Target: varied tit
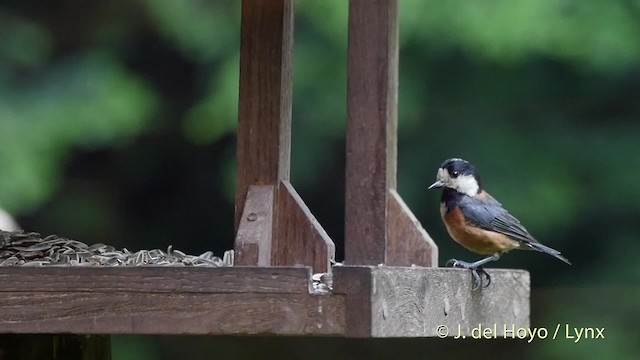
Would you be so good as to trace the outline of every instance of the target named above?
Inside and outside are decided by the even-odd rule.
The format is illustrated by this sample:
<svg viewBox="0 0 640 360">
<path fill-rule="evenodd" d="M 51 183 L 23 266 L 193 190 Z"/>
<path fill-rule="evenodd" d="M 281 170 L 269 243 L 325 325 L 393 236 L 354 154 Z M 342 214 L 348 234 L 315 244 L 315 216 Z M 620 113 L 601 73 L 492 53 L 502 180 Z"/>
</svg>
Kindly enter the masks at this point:
<svg viewBox="0 0 640 360">
<path fill-rule="evenodd" d="M 446 266 L 460 267 L 472 270 L 474 290 L 480 288 L 482 281 L 480 274 L 487 277 L 487 287 L 490 282 L 490 276 L 482 269 L 482 265 L 499 259 L 502 254 L 514 249 L 523 250 L 534 250 L 548 254 L 570 265 L 569 260 L 562 256 L 560 252 L 542 244 L 538 241 L 497 201 L 483 189 L 478 175 L 473 164 L 457 157 L 444 161 L 438 170 L 436 181 L 428 189 L 443 188 L 440 207 L 442 219 L 451 237 L 462 246 L 476 253 L 490 256 L 475 262 L 469 263 L 454 259 L 449 260 Z"/>
</svg>

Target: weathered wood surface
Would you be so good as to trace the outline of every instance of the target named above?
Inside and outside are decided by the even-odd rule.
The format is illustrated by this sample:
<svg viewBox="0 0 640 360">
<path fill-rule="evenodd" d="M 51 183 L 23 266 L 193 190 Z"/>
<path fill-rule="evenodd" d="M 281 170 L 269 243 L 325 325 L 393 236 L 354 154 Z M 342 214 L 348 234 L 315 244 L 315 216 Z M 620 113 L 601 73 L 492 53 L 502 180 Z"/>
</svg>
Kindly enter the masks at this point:
<svg viewBox="0 0 640 360">
<path fill-rule="evenodd" d="M 380 264 L 409 266 L 413 264 L 424 266 L 437 266 L 437 247 L 396 193 L 397 151 L 398 37 L 398 23 L 397 0 L 351 0 L 349 5 L 347 110 L 348 116 L 346 135 L 346 197 L 345 220 L 345 262 L 350 265 L 375 265 Z"/>
<path fill-rule="evenodd" d="M 394 64 L 394 50 L 397 46 L 397 39 L 390 34 L 396 26 L 396 1 L 376 0 L 351 0 L 349 8 L 348 41 L 347 121 L 346 136 L 346 197 L 345 220 L 345 260 L 350 264 L 375 265 L 385 263 L 386 235 L 386 210 L 387 188 L 395 186 L 395 155 L 388 152 L 396 148 L 390 144 L 389 127 L 396 127 L 396 94 L 397 71 Z"/>
<path fill-rule="evenodd" d="M 243 266 L 267 266 L 271 265 L 272 254 L 273 220 L 275 188 L 271 185 L 251 185 L 249 187 L 238 229 L 235 240 L 234 250 L 235 248 L 234 263 Z"/>
<path fill-rule="evenodd" d="M 300 293 L 307 294 L 310 290 L 309 286 L 310 270 L 306 268 L 267 267 L 222 267 L 218 268 L 153 266 L 135 267 L 61 267 L 0 267 L 0 292 L 104 292 L 181 293 Z"/>
<path fill-rule="evenodd" d="M 330 272 L 330 261 L 334 259 L 335 253 L 335 245 L 292 186 L 288 181 L 281 181 L 275 190 L 273 186 L 267 185 L 250 185 L 247 198 L 235 241 L 236 261 L 237 265 L 272 266 L 311 266 L 315 272 Z"/>
<path fill-rule="evenodd" d="M 342 312 L 338 297 L 312 296 L 305 294 L 214 294 L 192 293 L 173 294 L 153 293 L 110 293 L 106 292 L 76 293 L 51 293 L 44 295 L 20 292 L 3 292 L 0 304 L 4 318 L 0 322 L 0 331 L 14 333 L 61 333 L 100 334 L 209 334 L 213 335 L 266 334 L 291 335 L 332 335 L 342 334 L 344 322 L 339 320 Z"/>
<path fill-rule="evenodd" d="M 274 239 L 273 258 L 272 266 L 292 266 L 301 265 L 312 266 L 314 272 L 327 272 L 331 271 L 330 261 L 334 259 L 335 253 L 335 245 L 292 186 L 288 181 L 281 181 L 278 187 L 277 196 L 278 207 L 276 224 L 277 232 Z"/>
<path fill-rule="evenodd" d="M 370 267 L 354 267 L 358 270 L 359 289 L 370 289 L 370 307 L 360 309 L 357 315 L 347 314 L 347 334 L 354 336 L 391 337 L 435 337 L 438 326 L 443 325 L 449 329 L 448 337 L 457 335 L 459 325 L 462 335 L 470 336 L 472 329 L 480 324 L 484 327 L 491 327 L 495 324 L 498 331 L 497 336 L 502 336 L 505 325 L 509 327 L 524 328 L 529 326 L 530 281 L 528 272 L 521 270 L 499 269 L 487 269 L 492 278 L 492 284 L 480 291 L 471 292 L 471 275 L 468 270 L 444 268 Z M 350 310 L 350 291 L 355 291 L 353 283 L 354 276 L 350 267 L 335 268 L 334 275 L 335 292 L 348 294 L 346 308 Z M 370 323 L 362 322 L 363 326 L 371 328 L 360 328 L 351 321 L 358 318 L 365 319 L 367 310 L 370 310 Z M 363 269 L 368 269 L 369 274 L 362 274 Z"/>
<path fill-rule="evenodd" d="M 330 262 L 334 257 L 336 247 L 289 182 L 290 162 L 292 83 L 293 16 L 294 0 L 243 0 L 242 6 L 239 109 L 237 149 L 236 211 L 235 215 L 237 260 L 240 265 L 277 266 L 307 265 L 313 267 L 315 272 L 330 272 Z"/>
<path fill-rule="evenodd" d="M 290 145 L 291 123 L 293 25 L 294 0 L 242 0 L 241 29 L 239 107 L 237 138 L 236 214 L 235 218 L 236 230 L 239 225 L 249 185 L 276 185 L 281 180 L 288 180 L 290 169 Z"/>
<path fill-rule="evenodd" d="M 514 270 L 488 269 L 493 279 L 491 286 L 472 293 L 470 271 L 460 269 L 393 267 L 346 266 L 334 268 L 334 292 L 329 294 L 316 294 L 310 288 L 310 268 L 181 268 L 147 267 L 142 268 L 0 267 L 0 333 L 7 334 L 197 334 L 230 335 L 266 334 L 277 335 L 326 335 L 356 337 L 433 337 L 438 325 L 447 325 L 454 336 L 460 324 L 463 334 L 469 335 L 472 328 L 478 325 L 527 327 L 529 323 L 529 276 L 526 271 Z"/>
<path fill-rule="evenodd" d="M 52 268 L 5 267 L 0 270 L 0 333 L 150 334 L 266 334 L 297 335 L 312 334 L 335 335 L 344 333 L 344 297 L 310 294 L 310 268 L 170 268 L 158 267 L 124 268 Z"/>
<path fill-rule="evenodd" d="M 345 305 L 345 319 L 346 323 L 345 328 L 345 335 L 349 337 L 370 337 L 372 328 L 371 319 L 371 297 L 373 293 L 372 282 L 372 272 L 370 267 L 356 266 L 341 267 L 335 267 L 333 274 L 334 286 L 334 294 L 346 294 Z"/>
<path fill-rule="evenodd" d="M 394 189 L 390 189 L 388 194 L 387 213 L 387 236 L 386 265 L 393 266 L 408 266 L 415 265 L 429 267 L 438 267 L 438 247 L 399 195 Z"/>
</svg>

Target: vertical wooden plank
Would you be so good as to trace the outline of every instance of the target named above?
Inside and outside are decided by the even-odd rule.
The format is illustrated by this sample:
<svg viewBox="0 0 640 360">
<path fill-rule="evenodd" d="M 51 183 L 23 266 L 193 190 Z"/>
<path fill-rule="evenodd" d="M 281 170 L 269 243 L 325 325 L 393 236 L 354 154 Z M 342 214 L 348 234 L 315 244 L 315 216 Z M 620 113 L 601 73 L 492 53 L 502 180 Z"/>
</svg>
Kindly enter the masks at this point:
<svg viewBox="0 0 640 360">
<path fill-rule="evenodd" d="M 349 14 L 347 159 L 346 164 L 345 258 L 348 264 L 361 264 L 370 265 L 381 264 L 403 266 L 415 265 L 428 266 L 437 266 L 437 246 L 396 192 L 397 152 L 397 109 L 399 48 L 398 43 L 398 19 L 397 0 L 350 0 Z"/>
<path fill-rule="evenodd" d="M 314 271 L 330 271 L 329 261 L 334 258 L 335 246 L 288 181 L 289 177 L 292 91 L 292 61 L 294 0 L 243 0 L 242 6 L 239 113 L 237 140 L 237 175 L 235 223 L 236 229 L 236 249 L 238 253 L 238 263 L 246 265 L 302 265 L 313 266 Z M 268 198 L 248 190 L 254 185 L 269 186 L 276 192 L 275 197 Z M 266 214 L 259 223 L 248 218 L 257 211 Z M 265 207 L 271 206 L 272 211 L 268 212 Z M 271 222 L 267 227 L 265 221 Z"/>
<path fill-rule="evenodd" d="M 346 295 L 345 303 L 346 315 L 345 321 L 346 327 L 345 332 L 347 337 L 370 337 L 372 333 L 372 297 L 374 293 L 374 285 L 372 282 L 372 268 L 366 267 L 339 266 L 334 268 L 333 273 L 333 292 L 336 294 L 342 294 Z"/>
<path fill-rule="evenodd" d="M 274 236 L 272 256 L 272 265 L 279 266 L 292 266 L 301 265 L 312 266 L 314 272 L 330 272 L 330 261 L 334 259 L 335 253 L 335 245 L 321 226 L 290 183 L 287 181 L 283 181 L 278 185 L 277 196 L 278 209 L 276 221 L 277 232 Z"/>
<path fill-rule="evenodd" d="M 234 247 L 235 251 L 234 264 L 242 266 L 271 266 L 271 260 L 273 229 L 274 196 L 275 188 L 273 185 L 251 185 L 248 190 L 242 215 L 236 236 Z"/>
<path fill-rule="evenodd" d="M 107 360 L 111 359 L 110 337 L 101 335 L 0 335 L 0 359 L 5 360 L 13 359 L 30 360 Z"/>
<path fill-rule="evenodd" d="M 395 187 L 396 171 L 397 88 L 397 59 L 398 53 L 397 0 L 351 0 L 349 4 L 348 53 L 348 103 L 347 108 L 348 116 L 346 136 L 346 198 L 345 221 L 345 259 L 348 264 L 376 264 L 385 263 L 387 190 Z"/>
<path fill-rule="evenodd" d="M 237 166 L 235 228 L 238 229 L 249 185 L 276 185 L 281 180 L 289 179 L 291 110 L 292 76 L 291 58 L 293 42 L 293 0 L 242 0 L 240 64 L 239 112 L 237 136 Z"/>
</svg>

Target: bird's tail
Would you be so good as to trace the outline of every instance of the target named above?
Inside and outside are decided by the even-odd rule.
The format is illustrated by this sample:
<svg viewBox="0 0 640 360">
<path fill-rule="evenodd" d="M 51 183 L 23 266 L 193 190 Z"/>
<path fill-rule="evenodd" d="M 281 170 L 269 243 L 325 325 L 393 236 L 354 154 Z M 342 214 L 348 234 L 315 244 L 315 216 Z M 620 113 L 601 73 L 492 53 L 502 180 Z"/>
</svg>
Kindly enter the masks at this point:
<svg viewBox="0 0 640 360">
<path fill-rule="evenodd" d="M 526 244 L 532 249 L 541 252 L 546 253 L 570 265 L 571 265 L 571 262 L 566 258 L 562 256 L 560 252 L 554 249 L 537 242 L 533 242 Z"/>
</svg>

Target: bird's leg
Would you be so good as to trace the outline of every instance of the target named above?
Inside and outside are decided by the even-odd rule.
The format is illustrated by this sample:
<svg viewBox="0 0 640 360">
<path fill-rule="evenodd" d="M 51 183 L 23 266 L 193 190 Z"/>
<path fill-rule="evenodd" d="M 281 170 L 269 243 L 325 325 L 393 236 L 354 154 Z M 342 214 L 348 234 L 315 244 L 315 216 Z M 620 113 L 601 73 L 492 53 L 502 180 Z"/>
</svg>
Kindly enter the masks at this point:
<svg viewBox="0 0 640 360">
<path fill-rule="evenodd" d="M 472 271 L 472 290 L 476 290 L 480 288 L 483 284 L 481 276 L 483 275 L 487 280 L 486 284 L 482 287 L 487 287 L 491 282 L 491 278 L 487 272 L 482 268 L 483 265 L 489 262 L 498 260 L 500 257 L 500 253 L 496 253 L 491 256 L 471 263 L 455 259 L 449 260 L 446 265 L 448 267 L 453 267 L 469 269 Z"/>
<path fill-rule="evenodd" d="M 489 262 L 498 260 L 500 257 L 500 253 L 496 253 L 491 256 L 471 263 L 455 259 L 450 259 L 447 263 L 446 267 L 456 267 L 469 269 L 473 269 L 478 268 L 485 264 Z"/>
</svg>

